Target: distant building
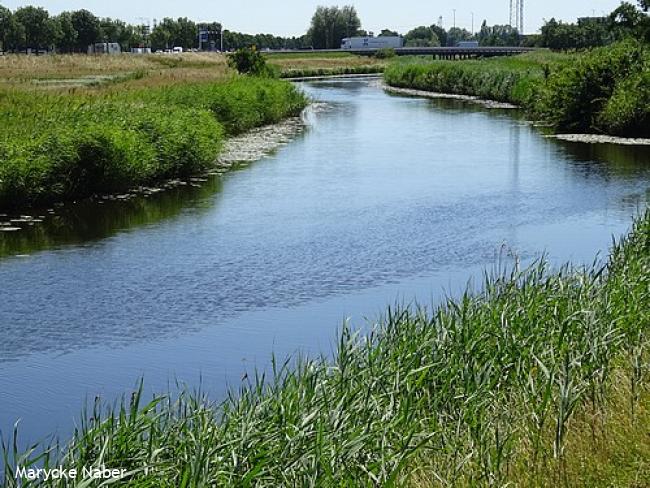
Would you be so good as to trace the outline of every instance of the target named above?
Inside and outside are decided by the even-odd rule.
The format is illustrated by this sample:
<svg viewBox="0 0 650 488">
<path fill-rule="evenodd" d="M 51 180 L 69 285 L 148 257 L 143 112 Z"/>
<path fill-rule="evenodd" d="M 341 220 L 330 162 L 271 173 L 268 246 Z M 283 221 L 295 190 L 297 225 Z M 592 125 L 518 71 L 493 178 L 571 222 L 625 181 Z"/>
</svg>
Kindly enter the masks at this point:
<svg viewBox="0 0 650 488">
<path fill-rule="evenodd" d="M 402 48 L 404 45 L 404 38 L 397 36 L 384 36 L 376 37 L 369 36 L 365 37 L 354 37 L 342 39 L 341 49 L 372 49 L 395 48 Z"/>
<path fill-rule="evenodd" d="M 119 43 L 96 43 L 88 46 L 88 54 L 104 54 L 113 55 L 121 53 L 121 48 Z"/>
<path fill-rule="evenodd" d="M 461 41 L 457 43 L 457 47 L 462 48 L 469 49 L 478 48 L 479 46 L 479 42 L 477 41 Z"/>
<path fill-rule="evenodd" d="M 151 48 L 149 47 L 135 47 L 131 48 L 131 53 L 134 54 L 151 54 L 152 52 Z"/>
</svg>

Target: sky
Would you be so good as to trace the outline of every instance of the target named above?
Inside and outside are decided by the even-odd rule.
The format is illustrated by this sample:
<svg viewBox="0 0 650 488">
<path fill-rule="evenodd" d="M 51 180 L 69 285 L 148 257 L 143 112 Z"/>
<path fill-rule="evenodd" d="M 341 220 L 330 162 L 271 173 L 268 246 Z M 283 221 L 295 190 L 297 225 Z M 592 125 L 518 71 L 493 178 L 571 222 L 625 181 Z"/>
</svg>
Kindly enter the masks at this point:
<svg viewBox="0 0 650 488">
<path fill-rule="evenodd" d="M 283 36 L 303 35 L 307 29 L 312 15 L 318 5 L 340 5 L 349 4 L 356 7 L 364 29 L 378 33 L 384 27 L 404 33 L 416 26 L 436 24 L 439 17 L 443 16 L 443 26 L 448 29 L 453 26 L 454 8 L 456 12 L 456 26 L 471 30 L 473 11 L 475 31 L 485 18 L 489 25 L 509 23 L 509 0 L 448 0 L 444 1 L 398 0 L 242 0 L 194 2 L 187 3 L 176 0 L 139 1 L 125 0 L 34 0 L 30 1 L 0 0 L 0 4 L 12 9 L 26 5 L 44 6 L 53 15 L 65 10 L 88 9 L 98 16 L 119 18 L 131 23 L 152 23 L 154 19 L 166 17 L 188 17 L 196 21 L 219 21 L 229 30 L 251 33 L 270 33 Z M 525 33 L 537 32 L 545 19 L 554 18 L 573 22 L 578 17 L 597 15 L 610 12 L 620 4 L 620 0 L 525 0 Z"/>
</svg>

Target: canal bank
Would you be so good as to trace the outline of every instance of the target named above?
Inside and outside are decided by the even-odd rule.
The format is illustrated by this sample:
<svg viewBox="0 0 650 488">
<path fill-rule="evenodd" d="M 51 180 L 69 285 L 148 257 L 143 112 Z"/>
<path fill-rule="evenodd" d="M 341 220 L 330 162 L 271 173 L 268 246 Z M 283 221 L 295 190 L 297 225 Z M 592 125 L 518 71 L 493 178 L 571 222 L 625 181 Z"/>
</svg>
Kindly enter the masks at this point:
<svg viewBox="0 0 650 488">
<path fill-rule="evenodd" d="M 337 328 L 350 316 L 355 327 L 377 322 L 389 303 L 441 303 L 446 291 L 457 297 L 471 278 L 480 289 L 481 271 L 511 261 L 514 254 L 525 264 L 545 252 L 552 263 L 591 263 L 598 253 L 604 261 L 612 237 L 628 232 L 632 216 L 647 204 L 650 177 L 645 148 L 583 145 L 547 139 L 510 111 L 490 110 L 455 100 L 427 100 L 389 96 L 367 82 L 338 80 L 304 84 L 306 92 L 328 108 L 308 117 L 308 130 L 257 163 L 209 181 L 200 188 L 180 188 L 167 195 L 151 195 L 141 207 L 134 201 L 92 208 L 93 220 L 71 216 L 49 235 L 77 232 L 75 239 L 66 243 L 34 235 L 34 247 L 0 260 L 0 281 L 13 284 L 0 306 L 0 321 L 6 334 L 0 350 L 0 391 L 12 393 L 2 397 L 1 426 L 8 433 L 18 417 L 23 440 L 36 440 L 53 431 L 67 439 L 83 398 L 112 400 L 131 390 L 136 379 L 144 374 L 146 393 L 163 392 L 177 379 L 195 389 L 200 383 L 213 399 L 225 399 L 226 383 L 236 389 L 255 367 L 268 371 L 272 351 L 282 358 L 298 350 L 313 356 L 331 351 Z"/>
</svg>

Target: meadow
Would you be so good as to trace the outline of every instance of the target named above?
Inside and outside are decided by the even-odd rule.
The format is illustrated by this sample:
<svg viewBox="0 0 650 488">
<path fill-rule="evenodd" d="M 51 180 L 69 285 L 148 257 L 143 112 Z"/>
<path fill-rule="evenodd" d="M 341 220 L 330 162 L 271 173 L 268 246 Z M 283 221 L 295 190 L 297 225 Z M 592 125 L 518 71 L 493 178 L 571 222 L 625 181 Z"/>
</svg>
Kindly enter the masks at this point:
<svg viewBox="0 0 650 488">
<path fill-rule="evenodd" d="M 531 117 L 548 125 L 558 132 L 597 133 L 631 137 L 650 137 L 650 51 L 646 45 L 628 40 L 611 46 L 578 53 L 555 53 L 548 51 L 533 52 L 510 58 L 499 58 L 464 61 L 427 61 L 421 58 L 405 59 L 388 66 L 383 78 L 391 86 L 437 92 L 477 96 L 486 99 L 516 104 L 527 110 Z"/>
<path fill-rule="evenodd" d="M 413 307 L 389 309 L 369 334 L 360 335 L 345 326 L 332 357 L 273 360 L 272 373 L 252 375 L 219 406 L 200 391 L 143 399 L 141 386 L 114 408 L 98 402 L 85 411 L 71 441 L 62 445 L 37 445 L 21 453 L 7 437 L 3 443 L 5 476 L 3 487 L 16 487 L 15 467 L 34 465 L 75 467 L 104 465 L 128 469 L 118 485 L 135 487 L 282 486 L 608 486 L 643 486 L 650 478 L 650 216 L 638 218 L 630 235 L 613 246 L 607 264 L 583 268 L 563 267 L 554 270 L 541 261 L 525 269 L 500 269 L 486 275 L 481 287 L 431 309 Z M 62 483 L 51 482 L 40 486 L 66 486 Z"/>
</svg>

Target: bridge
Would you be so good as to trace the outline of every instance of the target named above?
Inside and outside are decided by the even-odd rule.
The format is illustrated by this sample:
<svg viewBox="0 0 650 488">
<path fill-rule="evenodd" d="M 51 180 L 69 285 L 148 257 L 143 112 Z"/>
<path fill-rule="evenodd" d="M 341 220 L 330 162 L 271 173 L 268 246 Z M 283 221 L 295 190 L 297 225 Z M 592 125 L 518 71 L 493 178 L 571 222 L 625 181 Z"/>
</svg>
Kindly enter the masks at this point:
<svg viewBox="0 0 650 488">
<path fill-rule="evenodd" d="M 510 56 L 521 54 L 535 50 L 535 48 L 517 47 L 473 47 L 469 48 L 455 47 L 405 47 L 393 49 L 398 56 L 419 55 L 433 56 L 440 59 L 463 59 L 483 57 Z M 308 52 L 327 53 L 338 53 L 345 52 L 358 55 L 365 55 L 370 56 L 375 54 L 380 50 L 373 48 L 361 48 L 357 49 L 334 49 L 312 50 L 280 50 L 264 51 L 269 54 L 280 53 L 304 53 Z"/>
</svg>

